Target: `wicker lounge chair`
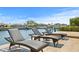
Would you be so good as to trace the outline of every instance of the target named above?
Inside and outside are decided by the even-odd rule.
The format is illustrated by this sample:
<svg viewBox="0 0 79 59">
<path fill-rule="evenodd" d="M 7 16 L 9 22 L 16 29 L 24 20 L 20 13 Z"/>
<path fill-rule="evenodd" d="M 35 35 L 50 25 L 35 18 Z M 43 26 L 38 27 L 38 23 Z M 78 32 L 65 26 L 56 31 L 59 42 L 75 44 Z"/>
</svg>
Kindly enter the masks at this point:
<svg viewBox="0 0 79 59">
<path fill-rule="evenodd" d="M 19 45 L 20 48 L 20 45 L 30 48 L 31 52 L 34 52 L 43 51 L 43 47 L 44 49 L 47 45 L 48 44 L 40 41 L 34 40 L 25 40 L 22 36 L 18 29 L 8 29 L 8 31 L 10 35 L 10 37 L 5 38 L 9 43 L 10 41 L 10 45 L 9 48 L 10 50 L 12 46 Z"/>
<path fill-rule="evenodd" d="M 66 40 L 67 34 L 65 33 L 59 33 L 55 32 L 55 33 L 52 32 L 46 28 L 45 27 L 46 32 L 43 32 L 43 35 L 53 35 L 60 36 L 60 38 L 64 40 L 65 38 Z"/>
<path fill-rule="evenodd" d="M 55 48 L 58 44 L 59 39 L 60 41 L 59 37 L 55 36 L 49 36 L 41 34 L 38 30 L 39 29 L 33 28 L 32 31 L 33 31 L 35 35 L 31 36 L 34 38 L 35 41 L 36 39 L 40 40 L 40 38 L 51 40 L 53 41 L 53 42 Z"/>
</svg>

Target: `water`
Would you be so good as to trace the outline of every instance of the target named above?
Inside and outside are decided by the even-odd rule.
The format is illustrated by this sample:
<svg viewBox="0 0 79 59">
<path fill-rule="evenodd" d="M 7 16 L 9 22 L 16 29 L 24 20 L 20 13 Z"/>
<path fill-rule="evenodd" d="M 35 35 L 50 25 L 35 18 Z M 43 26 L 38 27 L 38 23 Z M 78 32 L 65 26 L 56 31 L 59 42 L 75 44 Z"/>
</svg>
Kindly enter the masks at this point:
<svg viewBox="0 0 79 59">
<path fill-rule="evenodd" d="M 2 45 L 8 43 L 10 43 L 6 41 L 5 38 L 6 37 L 10 37 L 9 33 L 7 32 L 9 31 L 0 31 L 0 45 Z M 22 33 L 23 38 L 27 40 L 31 40 L 31 36 L 30 38 L 29 34 L 33 34 L 32 30 L 20 30 L 21 35 Z M 41 33 L 45 31 L 44 29 L 38 29 Z"/>
</svg>

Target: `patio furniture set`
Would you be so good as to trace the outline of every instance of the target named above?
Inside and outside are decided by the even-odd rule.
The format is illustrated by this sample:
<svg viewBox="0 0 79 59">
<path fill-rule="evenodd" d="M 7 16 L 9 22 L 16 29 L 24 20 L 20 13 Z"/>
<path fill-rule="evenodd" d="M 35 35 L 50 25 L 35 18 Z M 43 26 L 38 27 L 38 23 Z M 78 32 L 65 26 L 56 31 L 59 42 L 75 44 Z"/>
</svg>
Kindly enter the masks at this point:
<svg viewBox="0 0 79 59">
<path fill-rule="evenodd" d="M 35 52 L 42 51 L 43 53 L 43 49 L 47 47 L 48 45 L 49 44 L 43 41 L 41 41 L 41 37 L 43 40 L 52 40 L 54 47 L 57 47 L 58 43 L 59 45 L 58 41 L 61 40 L 65 40 L 66 38 L 64 37 L 67 37 L 67 34 L 63 33 L 53 33 L 48 30 L 46 29 L 48 28 L 44 29 L 47 31 L 45 32 L 43 32 L 43 34 L 40 33 L 38 29 L 34 28 L 32 30 L 34 34 L 30 34 L 31 38 L 31 40 L 28 40 L 24 39 L 20 32 L 17 28 L 13 29 L 8 29 L 8 30 L 10 37 L 5 37 L 6 40 L 10 43 L 9 48 L 9 50 L 13 49 L 10 47 L 17 45 L 18 45 L 19 49 L 21 47 L 19 46 L 24 46 L 29 48 L 31 52 Z"/>
</svg>

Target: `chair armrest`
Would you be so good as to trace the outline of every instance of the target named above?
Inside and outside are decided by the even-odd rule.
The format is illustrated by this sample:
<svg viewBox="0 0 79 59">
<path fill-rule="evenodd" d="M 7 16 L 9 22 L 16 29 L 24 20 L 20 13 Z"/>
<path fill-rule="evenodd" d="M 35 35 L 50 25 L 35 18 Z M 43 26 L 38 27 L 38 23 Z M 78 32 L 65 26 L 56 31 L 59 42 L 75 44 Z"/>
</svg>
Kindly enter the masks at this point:
<svg viewBox="0 0 79 59">
<path fill-rule="evenodd" d="M 13 43 L 15 41 L 10 37 L 5 37 L 5 38 L 8 42 Z"/>
</svg>

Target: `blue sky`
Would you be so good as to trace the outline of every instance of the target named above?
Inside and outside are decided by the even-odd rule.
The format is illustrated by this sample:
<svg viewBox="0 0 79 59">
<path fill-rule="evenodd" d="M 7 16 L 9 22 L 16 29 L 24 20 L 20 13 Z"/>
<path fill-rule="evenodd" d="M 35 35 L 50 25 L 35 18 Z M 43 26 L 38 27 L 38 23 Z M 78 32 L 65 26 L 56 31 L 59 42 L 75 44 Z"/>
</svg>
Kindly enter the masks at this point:
<svg viewBox="0 0 79 59">
<path fill-rule="evenodd" d="M 9 23 L 7 24 L 12 23 L 10 24 L 21 23 L 22 24 L 29 20 L 31 20 L 35 21 L 39 23 L 45 23 L 46 24 L 51 23 L 56 24 L 54 23 L 59 23 L 64 24 L 62 23 L 67 24 L 69 24 L 69 19 L 74 17 L 78 17 L 79 15 L 79 8 L 77 7 L 0 7 L 0 23 Z"/>
</svg>

